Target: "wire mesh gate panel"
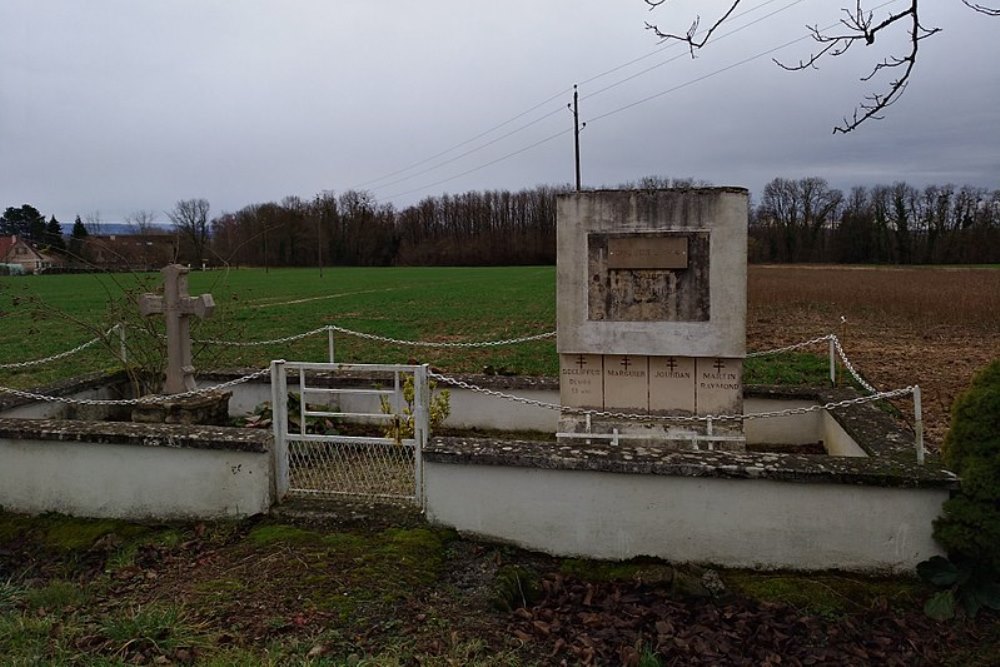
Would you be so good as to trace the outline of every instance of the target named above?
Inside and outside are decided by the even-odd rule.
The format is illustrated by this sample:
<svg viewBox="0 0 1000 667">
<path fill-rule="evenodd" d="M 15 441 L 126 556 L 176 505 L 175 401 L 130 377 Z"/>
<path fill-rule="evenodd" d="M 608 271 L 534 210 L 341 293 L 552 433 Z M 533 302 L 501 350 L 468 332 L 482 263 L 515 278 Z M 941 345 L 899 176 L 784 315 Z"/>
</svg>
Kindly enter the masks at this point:
<svg viewBox="0 0 1000 667">
<path fill-rule="evenodd" d="M 429 394 L 426 366 L 373 364 L 305 363 L 272 361 L 272 395 L 277 497 L 349 497 L 413 502 L 422 507 L 422 450 L 428 436 Z M 336 377 L 350 372 L 353 384 L 361 379 L 361 386 L 337 386 Z"/>
</svg>

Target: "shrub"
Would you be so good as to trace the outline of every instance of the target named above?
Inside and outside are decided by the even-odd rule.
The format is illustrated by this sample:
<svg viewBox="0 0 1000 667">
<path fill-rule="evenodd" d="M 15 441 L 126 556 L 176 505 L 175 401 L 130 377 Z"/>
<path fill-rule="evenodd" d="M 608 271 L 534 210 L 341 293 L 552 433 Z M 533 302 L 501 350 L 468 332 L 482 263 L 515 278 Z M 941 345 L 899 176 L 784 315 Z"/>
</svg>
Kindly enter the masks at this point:
<svg viewBox="0 0 1000 667">
<path fill-rule="evenodd" d="M 1000 587 L 996 584 L 1000 578 L 1000 358 L 990 364 L 974 378 L 968 390 L 957 399 L 953 407 L 951 428 L 946 438 L 943 453 L 945 461 L 961 478 L 961 488 L 943 505 L 943 514 L 934 523 L 934 536 L 947 552 L 950 559 L 935 558 L 922 564 L 918 571 L 928 581 L 945 589 L 928 602 L 928 614 L 940 618 L 950 618 L 954 602 L 959 602 L 971 616 L 982 606 L 1000 608 Z"/>
<path fill-rule="evenodd" d="M 954 405 L 951 428 L 945 440 L 944 454 L 945 462 L 962 478 L 960 491 L 945 503 L 943 516 L 935 522 L 935 537 L 952 557 L 970 560 L 1000 574 L 1000 359 L 996 359 L 975 377 L 968 390 L 957 399 Z"/>
</svg>

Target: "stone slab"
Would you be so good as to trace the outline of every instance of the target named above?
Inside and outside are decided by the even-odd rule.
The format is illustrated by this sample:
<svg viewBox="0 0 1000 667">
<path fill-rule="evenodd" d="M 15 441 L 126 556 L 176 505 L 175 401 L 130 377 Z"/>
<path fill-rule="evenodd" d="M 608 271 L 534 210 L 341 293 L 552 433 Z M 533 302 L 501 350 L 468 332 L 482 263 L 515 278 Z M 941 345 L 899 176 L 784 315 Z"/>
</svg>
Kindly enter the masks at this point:
<svg viewBox="0 0 1000 667">
<path fill-rule="evenodd" d="M 649 393 L 650 411 L 654 413 L 694 413 L 696 408 L 695 401 L 695 359 L 690 357 L 664 356 L 655 356 L 649 358 Z"/>
<path fill-rule="evenodd" d="M 573 407 L 603 409 L 604 405 L 603 374 L 603 355 L 585 354 L 576 355 L 560 355 L 560 401 L 562 405 Z"/>
<path fill-rule="evenodd" d="M 648 412 L 649 405 L 648 357 L 639 355 L 605 355 L 604 360 L 604 405 L 606 409 L 623 410 L 631 412 Z"/>
<path fill-rule="evenodd" d="M 722 358 L 709 358 L 696 358 L 696 412 L 700 415 L 715 415 L 742 414 L 742 359 Z"/>
</svg>

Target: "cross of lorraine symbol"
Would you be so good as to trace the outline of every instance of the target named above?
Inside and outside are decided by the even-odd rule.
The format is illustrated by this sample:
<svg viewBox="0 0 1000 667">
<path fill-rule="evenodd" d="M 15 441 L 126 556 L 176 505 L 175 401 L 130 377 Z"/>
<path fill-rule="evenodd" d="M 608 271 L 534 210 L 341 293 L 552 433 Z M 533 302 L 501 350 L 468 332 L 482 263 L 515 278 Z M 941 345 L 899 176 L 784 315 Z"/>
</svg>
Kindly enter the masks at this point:
<svg viewBox="0 0 1000 667">
<path fill-rule="evenodd" d="M 585 357 L 582 353 L 577 356 L 576 364 L 581 371 L 587 364 Z"/>
<path fill-rule="evenodd" d="M 715 364 L 714 362 L 713 366 L 717 371 L 721 372 L 725 367 L 725 362 L 721 359 L 716 359 Z"/>
<path fill-rule="evenodd" d="M 177 264 L 171 264 L 161 270 L 164 276 L 164 295 L 144 294 L 139 299 L 140 313 L 145 316 L 164 314 L 166 324 L 167 354 L 166 378 L 162 390 L 164 394 L 177 394 L 196 389 L 192 360 L 189 316 L 193 315 L 201 319 L 211 317 L 215 306 L 212 296 L 208 294 L 192 297 L 188 295 L 187 278 L 190 268 Z"/>
<path fill-rule="evenodd" d="M 671 373 L 675 372 L 678 364 L 675 357 L 668 357 L 665 363 Z"/>
<path fill-rule="evenodd" d="M 632 364 L 630 360 L 628 355 L 625 355 L 621 361 L 620 364 L 627 371 Z"/>
</svg>

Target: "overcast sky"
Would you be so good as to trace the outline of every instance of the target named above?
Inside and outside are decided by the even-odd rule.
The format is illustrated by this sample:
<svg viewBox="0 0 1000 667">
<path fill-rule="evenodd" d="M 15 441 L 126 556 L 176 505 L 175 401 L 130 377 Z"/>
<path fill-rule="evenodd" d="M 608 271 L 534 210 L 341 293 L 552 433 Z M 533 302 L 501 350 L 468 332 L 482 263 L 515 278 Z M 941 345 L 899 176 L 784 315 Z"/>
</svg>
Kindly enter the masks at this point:
<svg viewBox="0 0 1000 667">
<path fill-rule="evenodd" d="M 794 73 L 777 69 L 770 56 L 793 62 L 808 56 L 814 45 L 806 38 L 768 56 L 761 54 L 806 34 L 805 24 L 829 25 L 840 17 L 837 0 L 750 0 L 717 40 L 692 60 L 682 44 L 662 45 L 643 27 L 646 20 L 683 32 L 699 7 L 706 20 L 727 3 L 677 0 L 650 13 L 642 0 L 422 0 L 178 0 L 0 0 L 0 208 L 28 203 L 66 223 L 98 212 L 109 223 L 141 208 L 163 214 L 179 199 L 206 197 L 214 215 L 253 203 L 362 187 L 400 207 L 443 192 L 567 183 L 573 180 L 571 86 L 580 83 L 584 185 L 615 184 L 653 174 L 745 186 L 756 193 L 773 177 L 821 176 L 837 187 L 898 181 L 1000 186 L 1000 21 L 975 14 L 956 0 L 922 2 L 923 22 L 943 32 L 923 42 L 911 86 L 885 118 L 848 135 L 832 135 L 830 130 L 882 81 L 861 83 L 872 64 L 903 42 L 888 35 L 814 71 Z M 876 14 L 906 6 L 898 0 Z M 616 109 L 664 93 L 620 112 Z"/>
</svg>

